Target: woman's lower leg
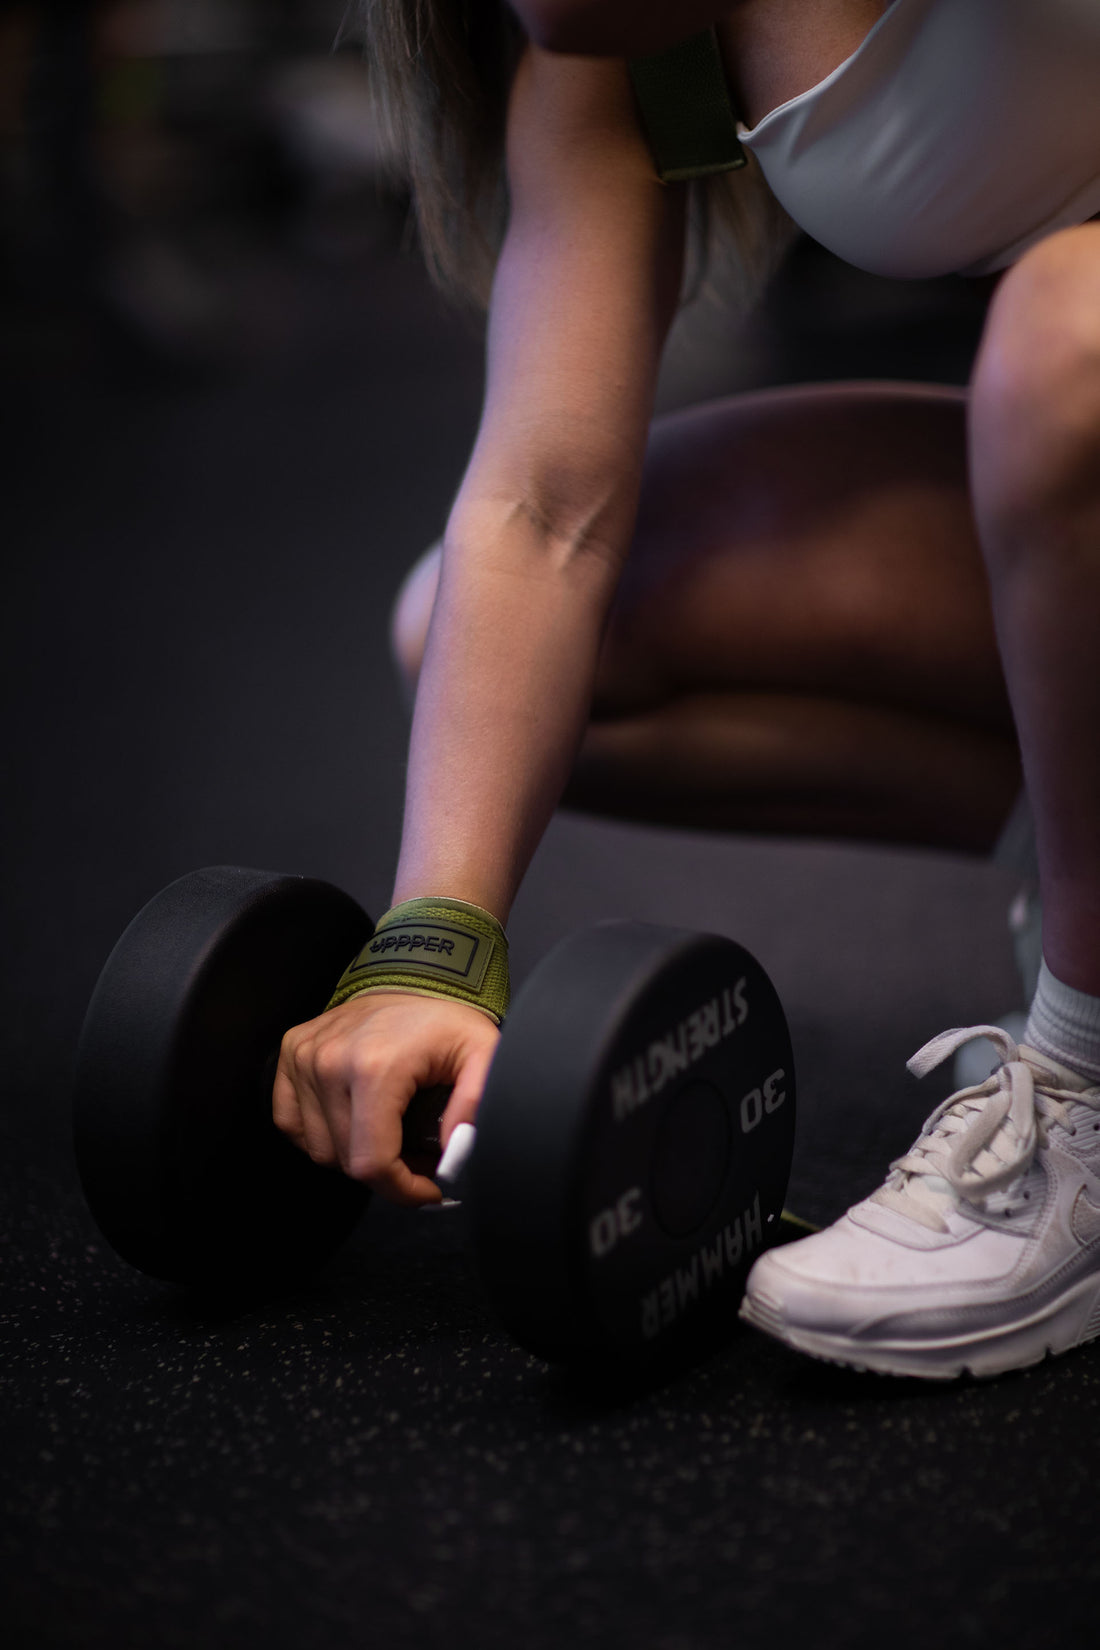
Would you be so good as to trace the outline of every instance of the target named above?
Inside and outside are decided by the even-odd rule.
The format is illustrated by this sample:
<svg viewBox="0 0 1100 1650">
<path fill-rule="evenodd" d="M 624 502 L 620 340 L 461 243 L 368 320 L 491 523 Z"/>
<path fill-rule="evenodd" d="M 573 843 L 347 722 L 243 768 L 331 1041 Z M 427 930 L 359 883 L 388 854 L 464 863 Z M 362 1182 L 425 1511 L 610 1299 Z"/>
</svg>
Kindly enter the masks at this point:
<svg viewBox="0 0 1100 1650">
<path fill-rule="evenodd" d="M 1046 963 L 1055 977 L 1071 988 L 1100 998 L 1100 306 L 1100 226 L 1088 225 L 1045 242 L 1007 278 L 995 304 L 976 373 L 972 433 L 973 486 L 979 526 L 991 577 L 997 626 L 1037 830 Z"/>
</svg>

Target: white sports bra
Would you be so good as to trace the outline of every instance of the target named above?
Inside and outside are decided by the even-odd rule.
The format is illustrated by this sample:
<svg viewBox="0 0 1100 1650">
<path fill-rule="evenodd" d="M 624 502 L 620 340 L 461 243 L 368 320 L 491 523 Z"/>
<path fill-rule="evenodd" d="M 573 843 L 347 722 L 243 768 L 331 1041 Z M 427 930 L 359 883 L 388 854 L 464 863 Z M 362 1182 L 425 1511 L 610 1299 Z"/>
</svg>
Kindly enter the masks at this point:
<svg viewBox="0 0 1100 1650">
<path fill-rule="evenodd" d="M 1100 211 L 1100 0 L 893 0 L 857 50 L 822 82 L 772 111 L 753 128 L 739 127 L 742 142 L 753 151 L 774 194 L 800 227 L 846 261 L 878 274 L 911 279 L 954 272 L 977 275 L 1003 269 L 1050 232 L 1082 222 Z"/>
</svg>

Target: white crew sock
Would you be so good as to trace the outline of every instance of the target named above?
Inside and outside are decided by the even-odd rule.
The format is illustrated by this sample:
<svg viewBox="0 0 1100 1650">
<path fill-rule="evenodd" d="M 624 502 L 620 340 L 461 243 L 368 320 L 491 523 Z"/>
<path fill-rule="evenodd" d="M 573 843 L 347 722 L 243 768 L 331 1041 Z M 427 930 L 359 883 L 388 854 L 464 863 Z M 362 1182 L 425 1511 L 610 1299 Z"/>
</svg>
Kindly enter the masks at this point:
<svg viewBox="0 0 1100 1650">
<path fill-rule="evenodd" d="M 1026 1044 L 1095 1082 L 1100 1082 L 1100 997 L 1089 995 L 1066 985 L 1053 975 L 1044 960 L 1041 965 L 1036 993 L 1031 1007 L 1023 1040 Z"/>
</svg>

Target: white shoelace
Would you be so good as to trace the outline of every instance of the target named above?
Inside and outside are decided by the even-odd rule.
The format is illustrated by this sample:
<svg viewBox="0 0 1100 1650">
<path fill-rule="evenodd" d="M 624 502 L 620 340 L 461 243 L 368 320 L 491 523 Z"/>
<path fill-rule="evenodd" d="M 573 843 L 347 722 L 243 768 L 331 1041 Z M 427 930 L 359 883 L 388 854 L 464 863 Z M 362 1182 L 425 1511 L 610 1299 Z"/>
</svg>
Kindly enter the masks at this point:
<svg viewBox="0 0 1100 1650">
<path fill-rule="evenodd" d="M 872 1196 L 875 1202 L 898 1211 L 934 1230 L 947 1231 L 943 1216 L 945 1197 L 956 1206 L 964 1201 L 976 1215 L 991 1194 L 1008 1188 L 1027 1174 L 1048 1123 L 1059 1123 L 1074 1133 L 1067 1109 L 1071 1102 L 1098 1103 L 1097 1090 L 1060 1087 L 1057 1074 L 1031 1050 L 1020 1046 L 1000 1027 L 985 1025 L 945 1031 L 921 1048 L 907 1064 L 914 1076 L 923 1077 L 972 1039 L 985 1038 L 996 1047 L 1003 1063 L 982 1083 L 965 1088 L 949 1097 L 931 1114 L 912 1149 L 891 1164 L 888 1181 Z"/>
</svg>

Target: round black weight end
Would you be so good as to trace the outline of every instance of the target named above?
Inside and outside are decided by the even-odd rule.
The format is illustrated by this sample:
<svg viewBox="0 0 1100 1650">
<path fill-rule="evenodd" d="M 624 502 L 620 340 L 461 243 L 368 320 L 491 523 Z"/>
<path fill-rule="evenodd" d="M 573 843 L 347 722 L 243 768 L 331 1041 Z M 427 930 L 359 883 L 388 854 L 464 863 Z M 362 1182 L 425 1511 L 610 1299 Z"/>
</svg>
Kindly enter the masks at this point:
<svg viewBox="0 0 1100 1650">
<path fill-rule="evenodd" d="M 93 994 L 80 1038 L 74 1098 L 74 1143 L 80 1177 L 90 1209 L 109 1244 L 132 1265 L 158 1278 L 210 1288 L 315 1268 L 349 1234 L 368 1200 L 365 1188 L 312 1163 L 276 1130 L 271 1119 L 271 1083 L 284 1031 L 321 1013 L 341 972 L 371 932 L 370 920 L 351 897 L 325 882 L 234 867 L 215 867 L 193 872 L 164 889 L 139 912 L 110 955 Z"/>
<path fill-rule="evenodd" d="M 733 1131 L 724 1098 L 714 1084 L 694 1081 L 676 1090 L 662 1107 L 654 1137 L 650 1184 L 650 1196 L 655 1220 L 670 1238 L 685 1237 L 702 1226 L 721 1192 L 729 1170 Z"/>
<path fill-rule="evenodd" d="M 795 1101 L 793 1058 L 785 1015 L 767 974 L 746 949 L 723 937 L 619 921 L 568 938 L 544 959 L 517 996 L 481 1102 L 469 1187 L 471 1228 L 480 1267 L 500 1317 L 521 1343 L 550 1360 L 665 1356 L 733 1321 L 750 1264 L 777 1233 L 793 1152 Z"/>
</svg>

